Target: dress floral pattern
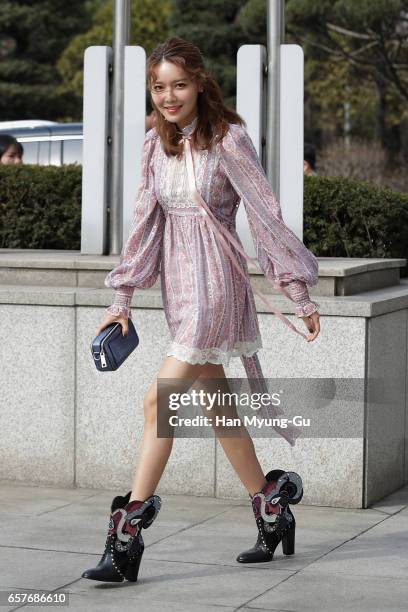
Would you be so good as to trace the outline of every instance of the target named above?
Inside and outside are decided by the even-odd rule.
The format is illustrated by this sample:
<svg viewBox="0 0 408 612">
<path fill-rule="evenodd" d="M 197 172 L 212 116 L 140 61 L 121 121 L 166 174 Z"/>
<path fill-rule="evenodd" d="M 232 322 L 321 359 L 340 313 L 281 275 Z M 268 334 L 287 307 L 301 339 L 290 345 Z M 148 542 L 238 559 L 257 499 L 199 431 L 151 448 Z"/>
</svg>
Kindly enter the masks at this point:
<svg viewBox="0 0 408 612">
<path fill-rule="evenodd" d="M 247 275 L 247 283 L 238 275 L 189 192 L 185 158 L 166 157 L 155 127 L 146 134 L 143 147 L 141 184 L 137 195 L 130 235 L 121 253 L 119 265 L 106 276 L 105 285 L 116 290 L 115 302 L 106 310 L 111 314 L 131 316 L 130 305 L 134 289 L 151 288 L 160 273 L 164 310 L 172 339 L 168 354 L 192 363 L 228 363 L 231 357 L 250 356 L 262 347 L 253 293 L 251 288 L 246 261 L 232 246 L 234 253 Z M 222 222 L 235 239 L 241 244 L 235 229 L 235 219 L 240 200 L 244 203 L 259 263 L 267 279 L 280 282 L 296 303 L 296 313 L 299 318 L 317 310 L 318 304 L 310 300 L 306 284 L 315 285 L 318 279 L 318 263 L 315 257 L 283 222 L 279 204 L 271 189 L 251 140 L 245 129 L 230 123 L 229 132 L 213 151 L 193 151 L 197 188 L 218 220 Z M 183 135 L 191 135 L 198 117 L 182 130 Z"/>
<path fill-rule="evenodd" d="M 115 301 L 106 311 L 111 314 L 131 316 L 130 305 L 134 289 L 151 288 L 160 274 L 164 311 L 172 341 L 166 354 L 191 363 L 220 363 L 228 366 L 231 357 L 240 357 L 249 378 L 264 380 L 257 353 L 262 344 L 254 298 L 245 258 L 231 244 L 231 249 L 245 272 L 245 278 L 238 274 L 205 216 L 189 190 L 185 152 L 181 159 L 166 155 L 157 132 L 154 128 L 147 132 L 143 146 L 141 183 L 137 194 L 129 236 L 122 250 L 119 265 L 106 275 L 105 286 L 115 289 Z M 296 304 L 295 311 L 298 317 L 306 316 L 316 311 L 319 304 L 310 300 L 307 285 L 314 286 L 318 280 L 318 263 L 316 258 L 284 223 L 279 204 L 269 184 L 251 139 L 244 128 L 230 123 L 228 132 L 212 150 L 192 150 L 195 177 L 197 190 L 216 218 L 241 245 L 234 225 L 240 200 L 244 204 L 259 264 L 266 277 L 275 287 L 278 282 Z M 182 137 L 189 138 L 198 122 L 196 118 L 182 130 Z"/>
</svg>

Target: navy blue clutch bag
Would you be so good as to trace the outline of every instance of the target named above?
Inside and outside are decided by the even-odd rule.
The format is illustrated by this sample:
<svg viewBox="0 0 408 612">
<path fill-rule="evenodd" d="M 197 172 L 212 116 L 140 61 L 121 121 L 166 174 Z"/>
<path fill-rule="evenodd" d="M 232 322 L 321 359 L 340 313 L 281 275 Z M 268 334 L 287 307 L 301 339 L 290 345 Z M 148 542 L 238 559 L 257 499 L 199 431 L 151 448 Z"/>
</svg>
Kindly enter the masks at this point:
<svg viewBox="0 0 408 612">
<path fill-rule="evenodd" d="M 115 322 L 106 327 L 99 335 L 95 337 L 91 344 L 91 351 L 96 368 L 100 371 L 112 371 L 116 370 L 139 344 L 139 338 L 131 319 L 129 317 L 128 322 L 128 332 L 126 336 L 122 336 L 122 328 L 120 323 Z"/>
</svg>

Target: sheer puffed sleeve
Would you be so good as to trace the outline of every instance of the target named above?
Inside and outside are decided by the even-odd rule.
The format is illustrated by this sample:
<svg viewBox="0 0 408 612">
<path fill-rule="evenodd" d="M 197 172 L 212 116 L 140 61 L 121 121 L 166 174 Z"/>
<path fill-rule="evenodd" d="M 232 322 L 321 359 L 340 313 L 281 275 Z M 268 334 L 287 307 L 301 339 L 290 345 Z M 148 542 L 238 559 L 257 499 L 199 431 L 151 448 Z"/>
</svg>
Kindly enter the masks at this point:
<svg viewBox="0 0 408 612">
<path fill-rule="evenodd" d="M 154 128 L 147 132 L 143 145 L 141 171 L 141 180 L 136 199 L 130 233 L 121 253 L 119 265 L 110 272 L 105 279 L 105 285 L 116 290 L 114 303 L 106 311 L 115 316 L 124 315 L 131 318 L 130 303 L 135 288 L 145 289 L 153 286 L 159 274 L 162 251 L 163 232 L 165 223 L 165 218 L 163 210 L 156 198 L 154 187 L 154 175 L 152 165 L 152 159 L 155 143 L 156 130 Z"/>
<path fill-rule="evenodd" d="M 318 260 L 305 246 L 283 220 L 280 205 L 272 190 L 250 137 L 244 128 L 235 124 L 230 124 L 229 130 L 221 142 L 220 151 L 220 159 L 223 169 L 236 193 L 243 200 L 258 261 L 263 272 L 268 280 L 281 286 L 287 291 L 296 304 L 295 311 L 298 317 L 308 316 L 317 310 L 319 304 L 310 300 L 307 285 L 315 285 L 318 281 Z"/>
</svg>

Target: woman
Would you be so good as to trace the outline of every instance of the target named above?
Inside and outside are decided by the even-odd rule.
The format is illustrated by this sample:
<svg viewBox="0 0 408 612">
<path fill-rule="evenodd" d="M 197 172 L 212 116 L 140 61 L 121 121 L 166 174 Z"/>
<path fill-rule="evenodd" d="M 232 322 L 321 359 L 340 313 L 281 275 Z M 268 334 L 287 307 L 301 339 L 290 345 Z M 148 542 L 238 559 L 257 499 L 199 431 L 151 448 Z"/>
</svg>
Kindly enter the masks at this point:
<svg viewBox="0 0 408 612">
<path fill-rule="evenodd" d="M 205 68 L 199 49 L 183 39 L 171 38 L 156 48 L 148 59 L 147 80 L 156 116 L 155 127 L 146 134 L 143 148 L 142 180 L 137 197 L 130 235 L 122 251 L 119 265 L 108 274 L 104 284 L 116 290 L 115 302 L 107 309 L 108 314 L 97 330 L 97 334 L 116 320 L 127 334 L 133 288 L 149 288 L 156 282 L 160 268 L 164 311 L 173 341 L 156 378 L 186 381 L 186 390 L 196 379 L 225 379 L 224 367 L 231 357 L 241 357 L 249 378 L 264 384 L 262 372 L 256 352 L 262 345 L 254 299 L 245 258 L 234 225 L 240 198 L 244 202 L 261 267 L 270 282 L 281 287 L 296 303 L 296 312 L 311 333 L 302 336 L 312 342 L 319 333 L 318 304 L 310 301 L 306 284 L 317 283 L 317 260 L 283 222 L 279 205 L 269 185 L 252 143 L 238 114 L 224 105 L 220 88 Z M 111 507 L 111 516 L 104 554 L 97 566 L 83 573 L 83 577 L 105 581 L 136 580 L 143 550 L 142 529 L 151 525 L 160 508 L 160 498 L 154 493 L 170 455 L 173 438 L 157 438 L 157 383 L 155 379 L 144 397 L 144 431 L 132 490 L 125 496 L 114 497 Z M 295 521 L 287 503 L 300 501 L 302 493 L 301 479 L 295 474 L 274 469 L 265 476 L 256 456 L 253 443 L 245 428 L 241 427 L 240 437 L 219 437 L 220 442 L 228 458 L 251 497 L 259 536 L 254 547 L 238 556 L 239 563 L 270 561 L 280 540 L 287 555 L 294 552 Z M 293 327 L 271 304 L 273 312 Z"/>
<path fill-rule="evenodd" d="M 17 164 L 21 164 L 24 150 L 22 145 L 12 136 L 7 134 L 0 134 L 0 163 L 6 165 Z"/>
</svg>

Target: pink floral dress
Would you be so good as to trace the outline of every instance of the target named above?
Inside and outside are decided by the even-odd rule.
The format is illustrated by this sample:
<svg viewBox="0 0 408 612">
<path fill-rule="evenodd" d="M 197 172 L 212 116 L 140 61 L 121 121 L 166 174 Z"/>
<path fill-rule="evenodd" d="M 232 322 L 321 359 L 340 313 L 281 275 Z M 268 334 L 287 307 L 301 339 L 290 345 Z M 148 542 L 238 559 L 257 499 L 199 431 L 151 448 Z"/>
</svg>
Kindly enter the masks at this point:
<svg viewBox="0 0 408 612">
<path fill-rule="evenodd" d="M 119 265 L 106 276 L 105 285 L 116 290 L 115 302 L 106 310 L 111 314 L 131 316 L 130 305 L 134 289 L 151 288 L 160 274 L 164 311 L 171 337 L 167 355 L 194 364 L 207 362 L 228 365 L 231 357 L 240 357 L 248 377 L 263 380 L 261 367 L 256 353 L 262 346 L 255 303 L 245 258 L 234 246 L 230 247 L 244 274 L 238 273 L 208 216 L 192 194 L 186 159 L 186 145 L 181 160 L 165 154 L 157 132 L 154 127 L 146 135 L 143 147 L 141 184 L 137 195 L 129 237 L 122 250 Z M 274 285 L 283 287 L 296 304 L 295 310 L 298 318 L 316 311 L 319 304 L 310 300 L 307 285 L 315 285 L 318 280 L 318 263 L 316 258 L 284 223 L 279 204 L 269 184 L 251 139 L 244 128 L 230 123 L 228 133 L 212 150 L 192 150 L 196 189 L 215 218 L 243 248 L 234 225 L 241 199 L 245 207 L 259 264 L 267 279 Z M 197 122 L 196 118 L 182 130 L 184 144 L 194 130 Z"/>
</svg>

